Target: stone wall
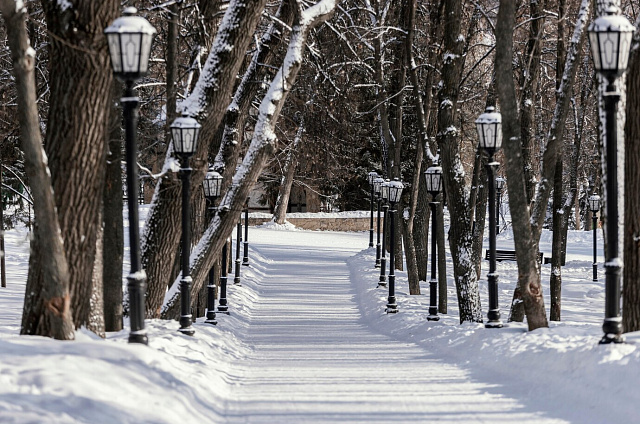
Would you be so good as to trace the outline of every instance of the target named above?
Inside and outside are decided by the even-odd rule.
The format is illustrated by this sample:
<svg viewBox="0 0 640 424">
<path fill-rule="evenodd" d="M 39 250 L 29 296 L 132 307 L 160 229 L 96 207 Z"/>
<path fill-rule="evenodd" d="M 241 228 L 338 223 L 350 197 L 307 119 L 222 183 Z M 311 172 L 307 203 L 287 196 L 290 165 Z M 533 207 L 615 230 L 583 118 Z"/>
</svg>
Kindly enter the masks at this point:
<svg viewBox="0 0 640 424">
<path fill-rule="evenodd" d="M 370 228 L 370 217 L 341 217 L 323 216 L 311 217 L 293 217 L 287 218 L 287 221 L 299 228 L 307 230 L 345 231 L 368 231 Z M 271 217 L 261 217 L 249 216 L 249 222 L 250 226 L 256 226 L 271 221 Z M 381 226 L 384 220 L 381 217 Z M 374 230 L 375 228 L 375 218 L 374 220 Z"/>
</svg>

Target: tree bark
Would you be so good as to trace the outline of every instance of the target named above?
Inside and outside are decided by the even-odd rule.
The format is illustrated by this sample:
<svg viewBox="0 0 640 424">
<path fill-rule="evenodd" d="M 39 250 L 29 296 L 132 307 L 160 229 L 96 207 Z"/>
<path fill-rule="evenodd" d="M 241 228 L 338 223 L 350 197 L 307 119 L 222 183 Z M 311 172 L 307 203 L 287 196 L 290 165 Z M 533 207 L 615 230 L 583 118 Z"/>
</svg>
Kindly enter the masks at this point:
<svg viewBox="0 0 640 424">
<path fill-rule="evenodd" d="M 208 152 L 226 110 L 235 79 L 267 0 L 257 0 L 250 2 L 231 0 L 204 69 L 192 94 L 181 104 L 181 108 L 186 112 L 201 119 L 202 126 L 196 151 L 191 161 L 194 170 L 191 180 L 192 187 L 199 187 L 205 175 Z M 173 174 L 161 178 L 157 184 L 142 239 L 142 268 L 146 271 L 148 279 L 148 288 L 146 302 L 146 317 L 156 317 L 160 315 L 167 287 L 171 284 L 170 276 L 171 267 L 177 253 L 181 235 L 180 217 L 181 203 L 179 194 L 181 186 Z M 168 150 L 166 163 L 171 160 L 172 149 Z"/>
<path fill-rule="evenodd" d="M 629 195 L 625 196 L 624 211 L 625 220 L 624 235 L 623 301 L 623 326 L 624 332 L 640 331 L 640 196 Z M 636 119 L 627 119 L 625 125 L 625 193 L 637 193 L 640 188 L 640 121 Z M 632 53 L 629 70 L 627 77 L 627 95 L 626 116 L 631 117 L 640 115 L 640 52 L 637 47 L 640 38 L 637 31 L 634 39 L 636 47 Z"/>
<path fill-rule="evenodd" d="M 17 92 L 17 116 L 19 121 L 21 146 L 24 152 L 25 168 L 31 185 L 36 223 L 31 247 L 47 253 L 39 256 L 39 262 L 29 260 L 30 264 L 38 278 L 30 278 L 27 282 L 21 328 L 21 334 L 38 335 L 64 340 L 74 339 L 74 328 L 70 308 L 69 273 L 55 202 L 51 179 L 46 158 L 43 153 L 37 106 L 34 74 L 35 62 L 35 52 L 30 46 L 26 30 L 27 8 L 17 10 L 15 0 L 0 0 L 0 12 L 3 16 L 6 27 Z"/>
<path fill-rule="evenodd" d="M 283 170 L 284 175 L 282 177 L 279 191 L 274 211 L 274 220 L 276 223 L 281 225 L 285 223 L 288 204 L 297 164 L 297 160 L 295 156 L 304 132 L 304 119 L 299 125 L 297 133 L 289 148 L 286 161 Z"/>
<path fill-rule="evenodd" d="M 536 122 L 536 116 L 534 102 L 537 96 L 541 59 L 540 61 L 545 15 L 546 0 L 529 0 L 531 21 L 524 59 L 521 81 L 522 86 L 520 108 L 520 122 L 524 168 L 527 196 L 530 204 L 533 200 L 536 184 L 536 166 L 535 162 L 536 140 L 535 134 Z"/>
<path fill-rule="evenodd" d="M 51 170 L 53 188 L 69 271 L 72 316 L 76 328 L 89 325 L 90 315 L 90 303 L 97 238 L 106 162 L 106 130 L 108 122 L 110 92 L 113 78 L 103 29 L 117 16 L 120 1 L 108 0 L 98 3 L 87 0 L 80 0 L 64 10 L 59 2 L 42 1 L 49 33 L 49 85 L 51 89 L 45 146 Z M 42 249 L 35 249 L 30 259 L 29 283 L 34 287 L 42 286 L 42 273 L 36 271 L 44 255 L 50 254 Z"/>
<path fill-rule="evenodd" d="M 462 75 L 464 60 L 463 55 L 464 39 L 460 38 L 462 18 L 462 2 L 454 0 L 446 0 L 444 18 L 444 56 L 441 70 L 442 82 L 439 94 L 438 125 L 437 141 L 442 153 L 443 180 L 451 219 L 449 244 L 452 257 L 460 315 L 460 322 L 482 322 L 482 316 L 479 289 L 476 271 L 472 259 L 473 241 L 469 196 L 464 169 L 461 159 L 459 142 L 460 132 L 457 126 L 457 105 L 459 93 L 459 85 Z"/>
<path fill-rule="evenodd" d="M 316 25 L 326 20 L 333 14 L 337 0 L 323 0 L 303 11 L 297 9 L 290 42 L 284 62 L 280 68 L 259 108 L 258 122 L 256 126 L 251 144 L 241 166 L 234 177 L 235 184 L 231 186 L 224 195 L 217 210 L 206 231 L 191 256 L 191 273 L 193 280 L 192 293 L 199 291 L 216 256 L 220 252 L 225 239 L 234 229 L 248 196 L 264 166 L 268 157 L 273 154 L 275 139 L 275 126 L 282 108 L 293 85 L 302 64 L 302 56 L 309 33 Z M 178 289 L 179 281 L 175 281 L 167 295 L 167 300 L 163 306 L 162 317 L 176 317 L 180 296 Z"/>
<path fill-rule="evenodd" d="M 518 268 L 518 284 L 524 303 L 530 330 L 548 325 L 546 319 L 538 269 L 536 244 L 533 240 L 531 228 L 528 219 L 528 203 L 525 178 L 522 172 L 524 165 L 521 153 L 522 149 L 520 139 L 521 135 L 517 113 L 516 94 L 512 71 L 513 45 L 513 32 L 515 24 L 515 16 L 516 4 L 510 0 L 501 0 L 497 17 L 496 34 L 496 53 L 495 64 L 497 89 L 501 107 L 504 145 L 506 162 L 506 168 L 509 184 L 508 196 L 511 212 Z"/>
<path fill-rule="evenodd" d="M 123 214 L 122 165 L 122 150 L 123 146 L 120 119 L 121 114 L 120 109 L 113 101 L 110 111 L 110 122 L 108 134 L 108 147 L 106 173 L 103 195 L 104 232 L 103 239 L 103 257 L 102 262 L 104 315 L 105 331 L 112 332 L 123 330 L 123 265 L 124 243 Z M 116 98 L 121 91 L 120 84 L 114 82 L 112 90 L 112 99 Z"/>
</svg>

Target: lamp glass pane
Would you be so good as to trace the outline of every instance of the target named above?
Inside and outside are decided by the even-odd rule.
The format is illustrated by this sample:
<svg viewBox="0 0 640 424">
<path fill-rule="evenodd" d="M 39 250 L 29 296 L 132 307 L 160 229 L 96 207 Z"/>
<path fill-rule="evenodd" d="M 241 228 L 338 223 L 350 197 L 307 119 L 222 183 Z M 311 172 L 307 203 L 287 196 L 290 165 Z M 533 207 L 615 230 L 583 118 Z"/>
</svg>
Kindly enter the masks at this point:
<svg viewBox="0 0 640 424">
<path fill-rule="evenodd" d="M 398 181 L 394 181 L 389 183 L 389 201 L 393 203 L 394 203 L 398 202 L 401 196 L 403 188 L 403 184 Z"/>
<path fill-rule="evenodd" d="M 174 151 L 177 153 L 182 153 L 183 151 L 182 140 L 183 140 L 182 133 L 182 129 L 178 127 L 173 127 L 171 128 L 172 134 L 172 139 Z"/>
<path fill-rule="evenodd" d="M 368 173 L 368 183 L 372 185 L 374 180 L 379 176 L 377 173 L 372 171 Z"/>
<path fill-rule="evenodd" d="M 120 42 L 120 38 L 119 34 L 115 33 L 108 33 L 107 36 L 109 50 L 113 69 L 117 73 L 122 72 L 121 55 Z"/>
<path fill-rule="evenodd" d="M 148 64 L 150 56 L 151 45 L 152 45 L 154 35 L 149 33 L 145 34 L 141 34 L 141 42 L 140 53 L 139 72 L 146 74 L 148 71 Z"/>
<path fill-rule="evenodd" d="M 600 56 L 600 51 L 598 47 L 599 46 L 598 39 L 598 33 L 594 32 L 589 32 L 589 37 L 592 55 L 594 63 L 594 69 L 597 71 L 601 70 L 602 66 Z"/>
<path fill-rule="evenodd" d="M 130 73 L 137 73 L 139 69 L 139 53 L 141 38 L 141 34 L 137 33 L 126 34 L 121 34 L 122 44 L 122 60 L 123 72 Z"/>
<path fill-rule="evenodd" d="M 380 194 L 381 190 L 381 187 L 384 182 L 384 179 L 377 177 L 374 181 L 373 186 L 374 184 L 374 191 L 376 194 Z"/>
<path fill-rule="evenodd" d="M 599 40 L 602 70 L 617 70 L 619 61 L 618 60 L 619 49 L 618 51 L 619 36 L 619 32 L 599 32 Z"/>
<path fill-rule="evenodd" d="M 388 182 L 387 184 L 386 182 L 382 184 L 381 189 L 382 198 L 385 200 L 388 200 L 389 196 L 389 189 Z"/>
<path fill-rule="evenodd" d="M 620 32 L 619 57 L 619 69 L 624 70 L 628 67 L 628 61 L 630 54 L 631 43 L 633 36 L 633 32 Z"/>
</svg>

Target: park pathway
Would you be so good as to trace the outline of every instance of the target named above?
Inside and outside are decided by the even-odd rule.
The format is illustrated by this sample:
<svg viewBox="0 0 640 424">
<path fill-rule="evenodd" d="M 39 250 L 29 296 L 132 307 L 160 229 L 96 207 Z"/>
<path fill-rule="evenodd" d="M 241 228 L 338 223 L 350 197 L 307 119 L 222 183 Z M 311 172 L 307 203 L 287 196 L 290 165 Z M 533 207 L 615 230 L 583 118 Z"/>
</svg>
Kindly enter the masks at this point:
<svg viewBox="0 0 640 424">
<path fill-rule="evenodd" d="M 479 422 L 502 423 L 543 423 L 560 422 L 523 406 L 518 400 L 496 393 L 495 387 L 471 379 L 465 370 L 433 358 L 428 351 L 413 344 L 399 342 L 377 332 L 361 319 L 350 283 L 346 259 L 361 250 L 367 241 L 363 235 L 317 232 L 281 233 L 257 229 L 250 236 L 252 248 L 267 260 L 266 276 L 257 284 L 260 300 L 255 303 L 250 315 L 250 326 L 243 338 L 253 349 L 251 356 L 234 364 L 238 367 L 224 415 L 229 423 L 393 423 L 474 423 Z"/>
</svg>

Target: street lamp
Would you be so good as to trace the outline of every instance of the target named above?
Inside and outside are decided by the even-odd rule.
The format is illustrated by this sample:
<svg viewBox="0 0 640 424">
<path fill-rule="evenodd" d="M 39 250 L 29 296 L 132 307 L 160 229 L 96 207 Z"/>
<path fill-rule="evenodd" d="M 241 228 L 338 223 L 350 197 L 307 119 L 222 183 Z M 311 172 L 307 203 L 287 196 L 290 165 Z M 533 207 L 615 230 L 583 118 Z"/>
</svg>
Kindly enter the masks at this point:
<svg viewBox="0 0 640 424">
<path fill-rule="evenodd" d="M 430 203 L 432 220 L 431 241 L 431 276 L 429 284 L 430 286 L 430 299 L 429 314 L 426 320 L 433 321 L 438 321 L 439 317 L 437 314 L 437 283 L 436 274 L 437 260 L 436 262 L 437 248 L 436 233 L 437 229 L 436 224 L 437 204 L 436 198 L 442 189 L 442 168 L 438 166 L 432 166 L 426 170 L 425 174 L 426 182 L 426 189 L 432 197 L 432 201 Z"/>
<path fill-rule="evenodd" d="M 382 244 L 381 247 L 380 272 L 378 287 L 386 287 L 386 235 L 388 231 L 388 219 L 387 221 L 389 205 L 388 204 L 389 192 L 388 179 L 381 186 L 381 191 L 383 214 Z"/>
<path fill-rule="evenodd" d="M 203 181 L 204 195 L 209 204 L 209 221 L 213 218 L 215 209 L 214 202 L 220 196 L 221 185 L 223 177 L 217 171 L 210 170 L 206 175 Z M 205 323 L 215 325 L 217 324 L 215 310 L 216 289 L 215 284 L 214 268 L 212 266 L 208 274 L 207 297 L 207 311 Z"/>
<path fill-rule="evenodd" d="M 592 22 L 588 30 L 595 70 L 606 80 L 606 87 L 603 94 L 605 111 L 605 138 L 606 176 L 605 192 L 606 196 L 606 235 L 607 239 L 605 253 L 605 316 L 603 326 L 604 335 L 600 342 L 602 344 L 623 342 L 622 331 L 622 321 L 620 312 L 621 280 L 621 263 L 618 246 L 618 185 L 617 172 L 618 168 L 617 157 L 617 104 L 621 100 L 614 81 L 626 71 L 634 27 L 622 14 L 616 6 L 610 4 L 603 15 Z"/>
<path fill-rule="evenodd" d="M 494 161 L 494 154 L 501 148 L 502 140 L 501 114 L 495 111 L 495 107 L 486 107 L 485 113 L 481 114 L 475 122 L 477 128 L 479 139 L 479 147 L 484 149 L 489 156 L 487 167 L 487 175 L 489 191 L 489 238 L 490 264 L 488 276 L 489 304 L 488 321 L 485 325 L 486 328 L 501 328 L 503 325 L 500 319 L 500 312 L 498 304 L 498 275 L 496 271 L 496 196 L 495 169 L 499 164 Z"/>
<path fill-rule="evenodd" d="M 600 195 L 595 195 L 590 196 L 588 200 L 590 208 L 592 212 L 593 230 L 593 281 L 598 281 L 597 272 L 597 214 L 600 208 Z"/>
<path fill-rule="evenodd" d="M 368 180 L 370 187 L 370 234 L 369 247 L 373 247 L 374 233 L 374 180 L 380 176 L 374 171 L 368 172 Z"/>
<path fill-rule="evenodd" d="M 180 157 L 181 168 L 179 173 L 182 180 L 182 275 L 180 282 L 181 310 L 179 331 L 186 335 L 193 335 L 195 331 L 192 325 L 191 304 L 191 294 L 190 294 L 192 279 L 190 275 L 189 263 L 191 244 L 190 201 L 190 181 L 192 170 L 189 166 L 189 159 L 195 152 L 199 133 L 201 126 L 195 119 L 183 114 L 183 116 L 175 119 L 170 126 L 174 153 Z"/>
<path fill-rule="evenodd" d="M 127 170 L 127 198 L 129 217 L 130 265 L 130 272 L 127 277 L 130 313 L 130 326 L 129 343 L 149 344 L 144 324 L 144 306 L 146 286 L 146 276 L 141 267 L 139 237 L 139 221 L 137 200 L 134 194 L 138 192 L 137 148 L 136 135 L 138 98 L 134 95 L 133 86 L 136 81 L 148 74 L 148 64 L 152 42 L 156 33 L 155 29 L 146 19 L 134 15 L 138 12 L 134 7 L 129 7 L 124 10 L 122 17 L 116 19 L 104 32 L 106 36 L 114 75 L 125 84 L 124 96 L 120 99 L 123 109 L 123 114 L 125 126 L 125 143 Z"/>
<path fill-rule="evenodd" d="M 388 199 L 390 203 L 390 248 L 389 271 L 388 279 L 389 285 L 389 291 L 388 302 L 386 306 L 386 313 L 397 313 L 398 311 L 395 294 L 395 257 L 394 253 L 395 241 L 394 216 L 396 211 L 395 207 L 401 196 L 404 185 L 397 178 L 387 184 L 388 188 Z"/>
<path fill-rule="evenodd" d="M 497 177 L 495 181 L 496 191 L 497 189 L 496 212 L 496 234 L 500 234 L 500 208 L 502 191 L 507 181 L 502 177 Z"/>
<path fill-rule="evenodd" d="M 244 253 L 242 265 L 245 266 L 249 266 L 248 249 L 249 242 L 248 241 L 249 214 L 249 203 L 250 199 L 248 196 L 245 203 L 244 213 L 245 221 L 245 235 L 243 243 L 244 247 Z"/>
<path fill-rule="evenodd" d="M 241 264 L 240 257 L 241 253 L 242 235 L 242 218 L 241 216 L 237 224 L 236 233 L 236 246 L 235 265 L 235 269 L 234 284 L 240 284 L 241 281 L 240 276 L 240 262 Z"/>
<path fill-rule="evenodd" d="M 381 223 L 381 204 L 382 198 L 381 191 L 384 180 L 382 177 L 376 177 L 373 184 L 375 195 L 377 202 L 377 233 L 376 256 L 375 266 L 376 268 L 380 267 L 381 249 L 380 229 Z"/>
<path fill-rule="evenodd" d="M 220 270 L 220 298 L 218 308 L 218 312 L 224 314 L 229 315 L 228 307 L 227 294 L 227 286 L 228 258 L 228 239 L 226 239 L 223 246 L 222 250 L 222 254 Z"/>
</svg>

